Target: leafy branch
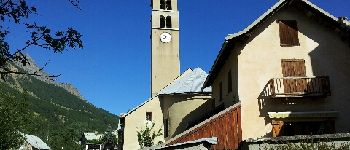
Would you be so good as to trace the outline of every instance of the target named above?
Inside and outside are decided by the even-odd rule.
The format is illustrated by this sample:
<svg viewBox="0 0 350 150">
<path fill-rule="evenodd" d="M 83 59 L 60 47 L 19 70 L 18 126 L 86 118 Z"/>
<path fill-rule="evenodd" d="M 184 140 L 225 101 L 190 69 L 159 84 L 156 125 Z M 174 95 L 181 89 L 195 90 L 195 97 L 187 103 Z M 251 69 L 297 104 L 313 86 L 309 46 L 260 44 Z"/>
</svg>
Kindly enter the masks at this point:
<svg viewBox="0 0 350 150">
<path fill-rule="evenodd" d="M 161 127 L 157 132 L 155 131 L 153 131 L 155 124 L 156 123 L 152 123 L 151 127 L 149 127 L 149 124 L 146 124 L 146 128 L 139 131 L 137 131 L 138 142 L 141 148 L 141 149 L 146 147 L 150 147 L 154 145 L 154 140 L 155 138 L 160 136 L 163 135 Z"/>
<path fill-rule="evenodd" d="M 6 75 L 11 74 L 16 74 L 38 76 L 43 76 L 37 72 L 44 70 L 43 69 L 47 66 L 47 64 L 39 70 L 31 73 L 26 72 L 22 72 L 15 70 L 11 70 L 9 64 L 19 62 L 24 66 L 29 65 L 29 62 L 26 55 L 23 52 L 30 47 L 34 47 L 33 46 L 49 50 L 55 53 L 61 53 L 70 48 L 76 49 L 77 48 L 83 48 L 83 43 L 81 39 L 82 35 L 76 30 L 72 28 L 69 28 L 65 31 L 58 31 L 54 32 L 49 28 L 45 26 L 34 23 L 26 23 L 22 20 L 28 19 L 31 15 L 37 13 L 37 8 L 33 6 L 28 6 L 25 0 L 19 0 L 15 1 L 11 0 L 0 0 L 0 76 L 3 80 Z M 5 21 L 11 22 L 19 25 L 23 25 L 25 29 L 26 28 L 30 35 L 30 39 L 27 40 L 24 47 L 20 49 L 15 50 L 11 50 L 9 43 L 5 40 L 7 35 L 10 33 L 10 27 L 6 27 L 3 25 Z M 79 0 L 68 0 L 72 5 L 80 9 L 79 6 Z M 51 77 L 56 77 L 60 75 L 48 76 Z M 12 54 L 11 51 L 15 51 Z"/>
</svg>

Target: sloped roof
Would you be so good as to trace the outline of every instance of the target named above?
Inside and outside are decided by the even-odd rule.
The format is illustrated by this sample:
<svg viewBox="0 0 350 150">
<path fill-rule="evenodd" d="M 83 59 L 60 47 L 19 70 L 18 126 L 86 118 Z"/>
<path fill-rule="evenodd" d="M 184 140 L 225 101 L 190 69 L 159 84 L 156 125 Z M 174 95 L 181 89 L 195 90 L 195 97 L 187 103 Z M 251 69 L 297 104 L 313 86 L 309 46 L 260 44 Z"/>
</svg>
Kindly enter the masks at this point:
<svg viewBox="0 0 350 150">
<path fill-rule="evenodd" d="M 26 140 L 29 144 L 35 148 L 40 149 L 50 149 L 50 147 L 38 137 L 34 135 L 25 135 Z"/>
<path fill-rule="evenodd" d="M 202 90 L 202 88 L 208 74 L 200 68 L 195 68 L 194 70 L 190 69 L 187 70 L 180 76 L 172 82 L 162 90 L 158 93 L 159 95 L 170 94 L 176 94 L 195 93 L 207 93 L 211 92 L 211 87 L 206 88 Z"/>
<path fill-rule="evenodd" d="M 198 93 L 207 93 L 211 92 L 211 87 L 208 87 L 202 90 L 204 82 L 205 81 L 208 74 L 200 68 L 195 68 L 194 70 L 190 69 L 188 69 L 174 80 L 174 81 L 170 83 L 165 87 L 156 95 L 155 96 L 150 98 L 141 104 L 130 110 L 125 114 L 121 114 L 125 117 L 127 116 L 150 101 L 154 98 L 160 96 L 158 95 L 175 94 Z"/>
<path fill-rule="evenodd" d="M 243 30 L 233 34 L 229 34 L 225 38 L 225 40 L 219 53 L 215 61 L 203 86 L 206 87 L 211 86 L 212 83 L 218 72 L 223 64 L 225 59 L 227 59 L 229 51 L 230 51 L 228 47 L 230 43 L 231 44 L 237 41 L 241 38 L 249 37 L 249 33 L 257 27 L 262 23 L 268 18 L 274 14 L 279 10 L 284 7 L 288 6 L 292 3 L 298 2 L 303 6 L 317 14 L 325 18 L 330 22 L 338 26 L 348 32 L 350 32 L 350 22 L 347 20 L 340 21 L 340 18 L 338 18 L 332 15 L 326 11 L 307 0 L 280 0 L 256 20 L 246 28 Z"/>
<path fill-rule="evenodd" d="M 135 111 L 139 108 L 141 107 L 150 101 L 154 99 L 152 98 L 158 97 L 158 95 L 155 96 L 150 98 L 145 101 L 139 105 L 131 109 L 125 114 L 124 113 L 122 114 L 124 118 L 125 117 L 126 117 L 130 114 Z"/>
</svg>

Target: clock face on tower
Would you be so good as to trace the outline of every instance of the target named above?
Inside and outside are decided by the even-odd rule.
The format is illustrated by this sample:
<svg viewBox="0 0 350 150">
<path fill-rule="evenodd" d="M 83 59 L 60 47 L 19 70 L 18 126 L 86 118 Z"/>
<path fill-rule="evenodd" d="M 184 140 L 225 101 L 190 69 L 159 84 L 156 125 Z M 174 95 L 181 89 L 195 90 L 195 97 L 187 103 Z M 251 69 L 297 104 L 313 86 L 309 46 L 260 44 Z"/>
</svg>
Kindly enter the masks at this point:
<svg viewBox="0 0 350 150">
<path fill-rule="evenodd" d="M 171 34 L 166 32 L 165 32 L 161 34 L 160 37 L 161 42 L 166 43 L 170 42 L 172 37 L 171 38 Z"/>
</svg>

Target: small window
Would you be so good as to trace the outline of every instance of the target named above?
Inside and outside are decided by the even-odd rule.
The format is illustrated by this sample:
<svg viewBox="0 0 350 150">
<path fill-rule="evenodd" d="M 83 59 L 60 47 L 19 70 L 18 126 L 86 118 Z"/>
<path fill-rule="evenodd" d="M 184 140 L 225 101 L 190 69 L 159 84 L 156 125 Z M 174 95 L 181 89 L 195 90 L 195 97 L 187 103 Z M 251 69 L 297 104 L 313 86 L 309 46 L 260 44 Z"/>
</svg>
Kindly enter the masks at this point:
<svg viewBox="0 0 350 150">
<path fill-rule="evenodd" d="M 232 78 L 231 69 L 228 73 L 228 85 L 227 83 L 228 87 L 228 93 L 232 92 Z"/>
<path fill-rule="evenodd" d="M 160 28 L 165 28 L 165 18 L 162 14 L 160 17 Z"/>
<path fill-rule="evenodd" d="M 146 121 L 152 121 L 152 112 L 146 112 Z"/>
<path fill-rule="evenodd" d="M 222 82 L 220 82 L 219 85 L 219 101 L 222 101 L 223 94 L 222 91 Z"/>
<path fill-rule="evenodd" d="M 165 0 L 160 0 L 160 9 L 163 9 L 164 10 L 166 6 L 164 5 L 166 5 Z"/>
<path fill-rule="evenodd" d="M 171 0 L 167 0 L 166 3 L 166 10 L 172 10 Z"/>
<path fill-rule="evenodd" d="M 172 21 L 171 23 L 172 19 L 171 21 L 171 16 L 167 16 L 166 19 L 166 28 L 172 28 Z"/>
<path fill-rule="evenodd" d="M 300 45 L 298 37 L 298 30 L 297 21 L 295 20 L 279 20 L 279 27 L 280 45 L 283 47 L 287 47 L 298 46 Z"/>
<path fill-rule="evenodd" d="M 171 0 L 160 0 L 160 9 L 165 10 L 172 10 Z"/>
<path fill-rule="evenodd" d="M 171 16 L 164 17 L 162 14 L 160 17 L 160 28 L 172 28 L 172 23 Z"/>
<path fill-rule="evenodd" d="M 164 121 L 163 119 L 164 131 L 164 137 L 168 137 L 169 135 L 169 130 L 168 132 L 169 128 L 169 119 L 165 119 Z"/>
</svg>

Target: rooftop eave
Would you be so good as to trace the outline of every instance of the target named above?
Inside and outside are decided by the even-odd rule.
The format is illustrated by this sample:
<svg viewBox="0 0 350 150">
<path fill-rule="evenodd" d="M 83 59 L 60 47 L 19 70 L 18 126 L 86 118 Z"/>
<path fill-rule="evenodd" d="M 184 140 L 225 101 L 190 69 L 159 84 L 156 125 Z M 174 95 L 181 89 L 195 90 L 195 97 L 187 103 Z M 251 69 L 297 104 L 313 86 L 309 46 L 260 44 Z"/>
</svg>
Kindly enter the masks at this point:
<svg viewBox="0 0 350 150">
<path fill-rule="evenodd" d="M 159 94 L 159 96 L 168 96 L 171 95 L 169 96 L 178 95 L 211 95 L 211 92 L 207 92 L 203 91 L 204 92 L 191 92 L 177 93 L 163 94 Z"/>
</svg>

